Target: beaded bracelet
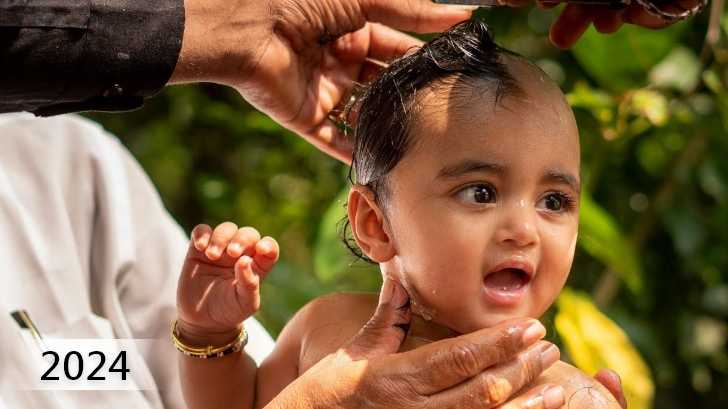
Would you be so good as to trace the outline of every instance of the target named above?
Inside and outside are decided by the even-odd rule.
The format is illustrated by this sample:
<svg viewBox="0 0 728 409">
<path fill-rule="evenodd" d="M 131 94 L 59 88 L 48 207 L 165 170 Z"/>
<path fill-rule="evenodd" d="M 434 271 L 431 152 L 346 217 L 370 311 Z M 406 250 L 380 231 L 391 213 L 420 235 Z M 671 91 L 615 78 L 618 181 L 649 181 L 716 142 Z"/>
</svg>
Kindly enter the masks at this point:
<svg viewBox="0 0 728 409">
<path fill-rule="evenodd" d="M 225 345 L 217 347 L 210 345 L 203 347 L 191 347 L 182 342 L 179 338 L 179 332 L 177 327 L 178 321 L 174 320 L 171 325 L 171 339 L 176 348 L 185 355 L 191 357 L 205 359 L 225 356 L 242 350 L 247 343 L 248 339 L 248 334 L 244 327 L 241 330 L 234 340 Z"/>
</svg>

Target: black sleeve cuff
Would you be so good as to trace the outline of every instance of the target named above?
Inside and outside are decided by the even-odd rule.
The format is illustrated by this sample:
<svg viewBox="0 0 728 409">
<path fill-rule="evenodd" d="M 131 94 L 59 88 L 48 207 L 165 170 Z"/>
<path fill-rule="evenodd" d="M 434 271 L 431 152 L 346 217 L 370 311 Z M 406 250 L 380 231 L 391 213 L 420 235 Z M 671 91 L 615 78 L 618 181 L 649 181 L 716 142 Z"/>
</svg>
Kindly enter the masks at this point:
<svg viewBox="0 0 728 409">
<path fill-rule="evenodd" d="M 81 65 L 86 73 L 86 78 L 92 79 L 89 85 L 97 87 L 91 96 L 109 97 L 150 96 L 157 92 L 167 83 L 173 72 L 180 52 L 184 25 L 184 3 L 179 0 L 158 0 L 150 1 L 128 0 L 91 0 L 91 16 L 86 36 L 85 58 Z M 83 86 L 77 86 L 69 90 L 69 94 L 88 94 Z"/>
<path fill-rule="evenodd" d="M 26 10 L 16 27 L 12 27 L 13 21 L 0 21 L 0 41 L 8 37 L 9 43 L 0 42 L 0 53 L 8 64 L 0 72 L 6 79 L 0 79 L 0 111 L 25 110 L 41 115 L 50 115 L 83 110 L 129 110 L 141 106 L 144 98 L 153 95 L 167 83 L 173 72 L 180 52 L 184 25 L 184 0 L 93 0 L 85 2 L 86 28 L 78 27 L 83 20 L 76 11 L 71 13 L 77 17 L 69 20 L 68 11 L 35 13 L 35 18 L 29 18 Z M 54 3 L 54 1 L 44 0 L 39 3 Z"/>
</svg>

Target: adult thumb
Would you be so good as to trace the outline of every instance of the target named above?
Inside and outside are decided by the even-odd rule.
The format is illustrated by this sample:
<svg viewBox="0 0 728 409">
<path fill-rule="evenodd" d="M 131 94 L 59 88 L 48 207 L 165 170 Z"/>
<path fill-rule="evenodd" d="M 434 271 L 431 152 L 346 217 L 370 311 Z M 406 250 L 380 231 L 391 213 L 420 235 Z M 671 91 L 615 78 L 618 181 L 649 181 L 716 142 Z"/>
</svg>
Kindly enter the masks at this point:
<svg viewBox="0 0 728 409">
<path fill-rule="evenodd" d="M 359 332 L 349 342 L 343 349 L 352 360 L 367 359 L 397 352 L 409 328 L 411 316 L 409 296 L 404 288 L 397 282 L 386 277 L 380 293 L 378 305 L 375 313 Z"/>
</svg>

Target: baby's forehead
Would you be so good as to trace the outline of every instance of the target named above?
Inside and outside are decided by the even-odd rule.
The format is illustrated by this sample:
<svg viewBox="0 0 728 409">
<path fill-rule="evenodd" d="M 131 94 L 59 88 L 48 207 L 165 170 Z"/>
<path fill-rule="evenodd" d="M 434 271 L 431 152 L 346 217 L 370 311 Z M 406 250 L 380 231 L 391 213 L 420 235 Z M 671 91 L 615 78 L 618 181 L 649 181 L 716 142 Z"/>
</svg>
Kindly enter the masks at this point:
<svg viewBox="0 0 728 409">
<path fill-rule="evenodd" d="M 412 153 L 419 151 L 427 151 L 429 157 L 459 156 L 466 152 L 471 155 L 504 153 L 503 156 L 513 158 L 513 154 L 549 156 L 556 160 L 578 168 L 580 160 L 578 132 L 573 114 L 560 89 L 539 69 L 527 63 L 515 62 L 512 74 L 516 80 L 517 90 L 503 94 L 498 98 L 493 84 L 485 80 L 453 78 L 434 84 L 418 93 L 410 118 L 409 127 Z"/>
<path fill-rule="evenodd" d="M 537 66 L 519 57 L 506 56 L 508 70 L 515 80 L 513 86 L 506 89 L 498 89 L 499 83 L 489 80 L 455 75 L 436 81 L 417 92 L 413 99 L 408 120 L 410 135 L 416 139 L 418 135 L 435 131 L 439 128 L 474 123 L 485 128 L 496 125 L 507 118 L 512 120 L 549 122 L 551 129 L 574 135 L 578 145 L 578 133 L 573 112 L 560 88 Z M 505 112 L 509 115 L 498 115 Z"/>
<path fill-rule="evenodd" d="M 532 104 L 549 106 L 554 108 L 555 113 L 567 113 L 573 117 L 571 109 L 563 93 L 557 84 L 542 70 L 538 66 L 519 56 L 503 55 L 501 59 L 514 81 L 508 86 L 503 86 L 502 82 L 484 78 L 475 78 L 457 74 L 436 80 L 423 89 L 419 90 L 413 98 L 413 115 L 421 114 L 425 116 L 443 109 L 456 113 L 457 109 L 477 104 L 487 112 L 489 107 L 491 112 L 500 105 L 513 109 L 526 108 Z M 514 102 L 525 106 L 514 107 Z"/>
</svg>

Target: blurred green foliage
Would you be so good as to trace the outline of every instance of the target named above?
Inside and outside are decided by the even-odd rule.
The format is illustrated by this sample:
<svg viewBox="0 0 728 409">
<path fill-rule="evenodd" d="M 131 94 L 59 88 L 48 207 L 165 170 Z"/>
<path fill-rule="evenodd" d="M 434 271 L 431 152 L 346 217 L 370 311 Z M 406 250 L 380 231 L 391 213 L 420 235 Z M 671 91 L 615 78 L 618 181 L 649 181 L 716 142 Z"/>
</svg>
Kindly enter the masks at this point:
<svg viewBox="0 0 728 409">
<path fill-rule="evenodd" d="M 602 35 L 590 30 L 572 51 L 560 51 L 548 44 L 547 30 L 557 11 L 527 10 L 480 11 L 478 16 L 489 21 L 498 42 L 534 60 L 562 86 L 574 108 L 581 132 L 584 191 L 579 245 L 569 283 L 622 328 L 647 363 L 655 390 L 653 407 L 670 409 L 683 407 L 728 408 L 728 177 L 728 49 L 726 45 L 728 15 L 716 15 L 716 41 L 705 42 L 709 13 L 658 32 L 627 26 L 614 35 Z M 264 235 L 274 236 L 282 246 L 282 259 L 264 285 L 261 320 L 275 335 L 298 308 L 316 295 L 338 290 L 377 290 L 380 278 L 376 269 L 351 257 L 338 237 L 337 224 L 344 214 L 347 169 L 251 108 L 232 90 L 210 85 L 171 87 L 138 111 L 120 115 L 92 114 L 131 149 L 156 184 L 169 210 L 187 231 L 200 222 L 213 224 L 226 220 L 257 227 Z M 559 334 L 576 362 L 585 328 Z M 575 305 L 573 299 L 560 300 L 562 328 L 580 322 L 575 311 L 563 309 L 565 305 Z M 614 329 L 596 329 L 607 341 Z M 626 379 L 640 374 L 623 374 Z"/>
</svg>

